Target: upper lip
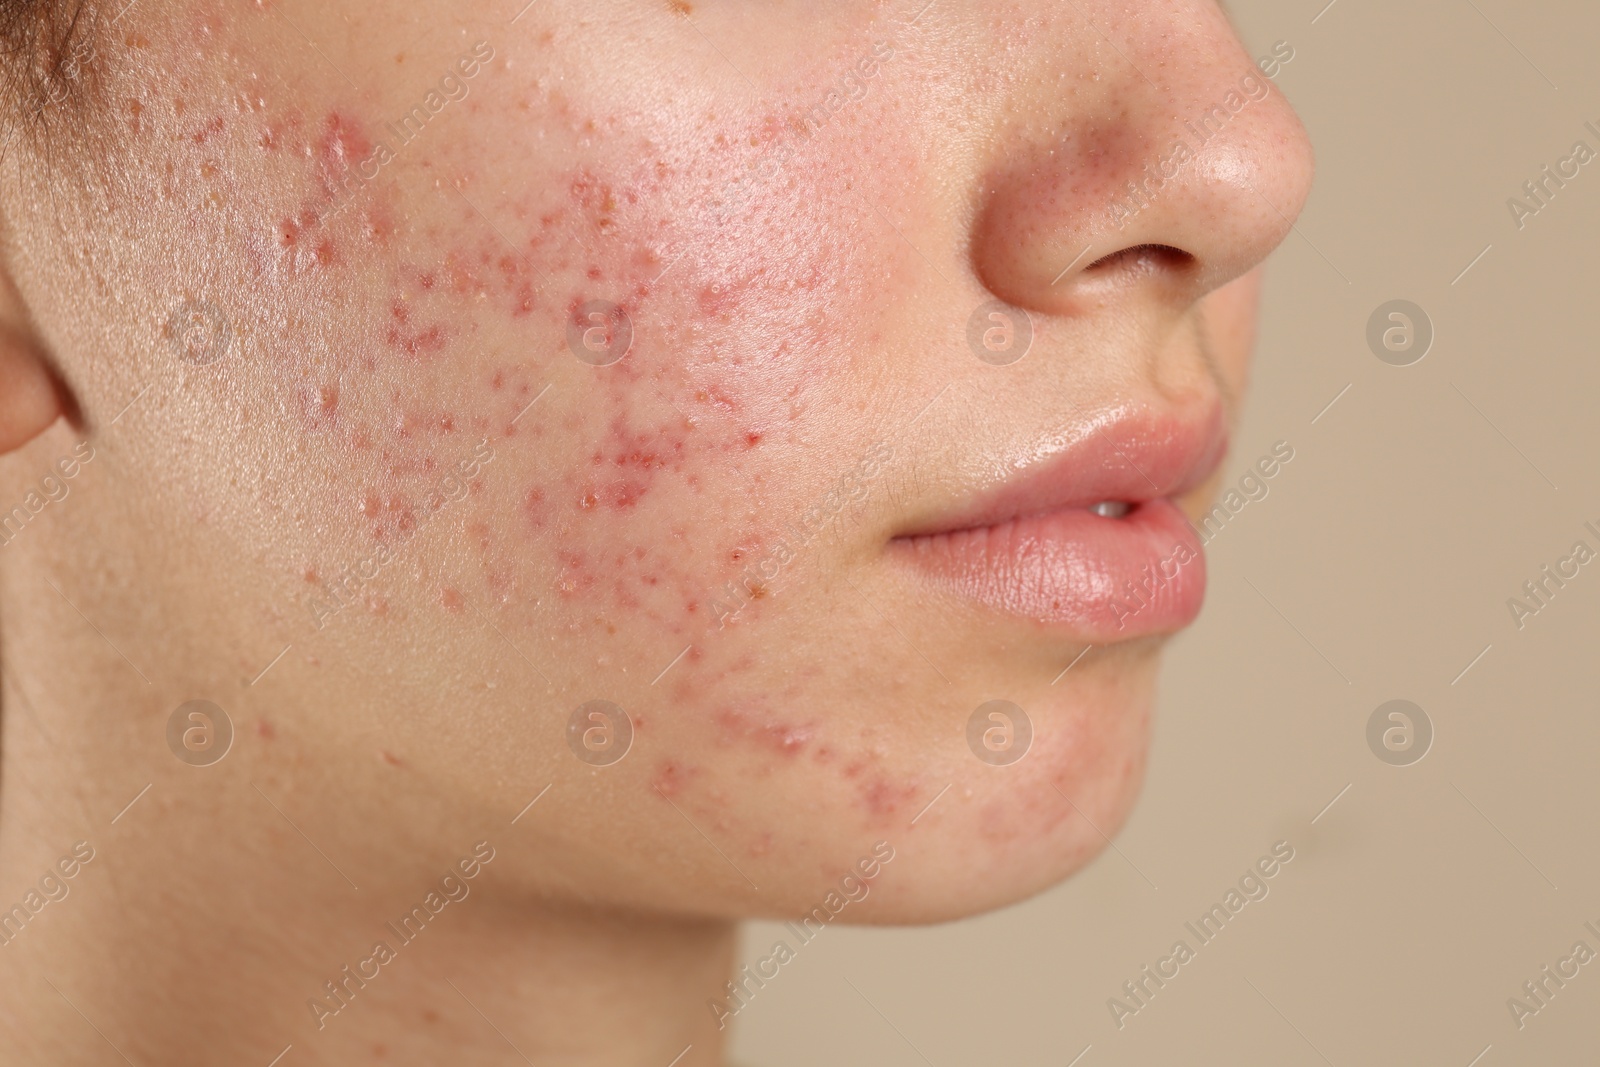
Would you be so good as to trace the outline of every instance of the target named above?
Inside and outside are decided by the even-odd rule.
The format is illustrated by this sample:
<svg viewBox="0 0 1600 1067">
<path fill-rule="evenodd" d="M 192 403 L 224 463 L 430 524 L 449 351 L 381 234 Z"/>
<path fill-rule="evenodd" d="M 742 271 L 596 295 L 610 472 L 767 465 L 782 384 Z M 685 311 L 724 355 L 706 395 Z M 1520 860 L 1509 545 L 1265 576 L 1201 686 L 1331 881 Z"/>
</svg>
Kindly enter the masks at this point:
<svg viewBox="0 0 1600 1067">
<path fill-rule="evenodd" d="M 1001 525 L 1010 521 L 1070 509 L 1086 509 L 1105 501 L 1136 503 L 1178 497 L 1205 483 L 1226 453 L 1227 435 L 1220 405 L 1209 405 L 1200 411 L 1181 414 L 1138 408 L 1107 412 L 1075 427 L 1075 434 L 1065 446 L 1035 450 L 1044 454 L 1036 459 L 1008 463 L 1006 473 L 932 519 L 900 530 L 898 538 L 911 538 Z"/>
</svg>

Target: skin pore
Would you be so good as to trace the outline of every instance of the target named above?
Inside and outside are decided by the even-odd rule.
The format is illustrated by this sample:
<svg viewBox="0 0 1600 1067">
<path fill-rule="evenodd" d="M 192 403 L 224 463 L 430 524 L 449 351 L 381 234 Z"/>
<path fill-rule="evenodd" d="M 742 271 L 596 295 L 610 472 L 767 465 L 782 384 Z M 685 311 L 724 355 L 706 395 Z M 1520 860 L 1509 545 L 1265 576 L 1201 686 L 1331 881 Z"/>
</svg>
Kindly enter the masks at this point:
<svg viewBox="0 0 1600 1067">
<path fill-rule="evenodd" d="M 79 72 L 0 160 L 0 508 L 24 507 L 0 548 L 0 908 L 20 900 L 80 840 L 95 853 L 0 951 L 0 1037 L 23 1063 L 269 1063 L 437 1063 L 512 1064 L 721 1063 L 724 1037 L 706 1001 L 726 996 L 739 918 L 807 913 L 882 843 L 892 849 L 849 921 L 916 924 L 966 916 L 1041 892 L 1085 863 L 1127 815 L 1141 777 L 1161 634 L 1095 644 L 958 597 L 921 579 L 894 544 L 1132 411 L 1200 423 L 1232 417 L 1245 383 L 1262 259 L 1283 239 L 1310 186 L 1310 151 L 1298 122 L 1210 3 L 543 1 L 502 3 L 139 0 L 82 17 Z M 965 735 L 972 709 L 1000 697 L 1027 709 L 1035 735 L 1026 759 L 1001 768 L 976 760 Z M 1032 349 L 1006 367 L 977 359 L 966 338 L 973 312 L 995 299 L 1029 313 Z M 175 758 L 168 721 L 192 699 L 222 707 L 234 733 L 225 758 L 203 767 Z M 585 763 L 574 711 L 596 699 L 627 710 L 632 746 L 616 763 Z M 1263 92 L 1202 141 L 1187 131 L 1248 77 Z M 1180 137 L 1195 156 L 1116 211 Z M 382 942 L 393 951 L 339 1002 L 327 990 Z M 433 891 L 442 902 L 412 942 L 388 928 Z M 1198 515 L 1207 485 L 1179 500 Z"/>
</svg>

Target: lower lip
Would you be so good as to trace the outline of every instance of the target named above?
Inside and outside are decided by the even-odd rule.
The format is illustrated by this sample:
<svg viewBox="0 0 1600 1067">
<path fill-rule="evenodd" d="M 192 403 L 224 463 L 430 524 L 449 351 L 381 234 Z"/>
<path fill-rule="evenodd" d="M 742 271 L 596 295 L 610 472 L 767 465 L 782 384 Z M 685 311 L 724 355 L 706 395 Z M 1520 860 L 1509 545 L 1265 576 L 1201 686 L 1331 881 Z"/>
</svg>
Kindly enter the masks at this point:
<svg viewBox="0 0 1600 1067">
<path fill-rule="evenodd" d="M 1079 508 L 1014 519 L 993 526 L 896 539 L 893 550 L 939 586 L 999 612 L 1058 627 L 1087 642 L 1102 644 L 1175 631 L 1194 621 L 1204 597 L 1206 574 L 1202 545 L 1182 512 L 1171 500 L 1142 501 L 1121 518 L 1107 518 Z"/>
</svg>

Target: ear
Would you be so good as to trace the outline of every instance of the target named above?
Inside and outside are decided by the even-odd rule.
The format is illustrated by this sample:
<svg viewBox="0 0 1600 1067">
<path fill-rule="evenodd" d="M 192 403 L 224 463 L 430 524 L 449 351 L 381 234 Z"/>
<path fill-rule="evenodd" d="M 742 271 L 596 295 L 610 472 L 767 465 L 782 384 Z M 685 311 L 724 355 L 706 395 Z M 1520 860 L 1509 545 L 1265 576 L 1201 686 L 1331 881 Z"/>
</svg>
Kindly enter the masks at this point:
<svg viewBox="0 0 1600 1067">
<path fill-rule="evenodd" d="M 0 454 L 10 453 L 34 439 L 70 410 L 41 343 L 37 339 L 24 307 L 9 278 L 0 276 Z"/>
</svg>

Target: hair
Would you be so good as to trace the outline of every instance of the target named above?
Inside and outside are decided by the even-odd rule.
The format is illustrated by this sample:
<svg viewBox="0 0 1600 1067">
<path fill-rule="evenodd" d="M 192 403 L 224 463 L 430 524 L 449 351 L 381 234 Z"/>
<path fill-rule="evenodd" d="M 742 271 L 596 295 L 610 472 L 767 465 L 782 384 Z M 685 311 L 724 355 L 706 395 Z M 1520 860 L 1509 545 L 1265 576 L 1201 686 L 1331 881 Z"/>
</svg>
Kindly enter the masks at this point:
<svg viewBox="0 0 1600 1067">
<path fill-rule="evenodd" d="M 81 125 L 83 106 L 97 84 L 96 34 L 102 15 L 92 0 L 0 0 L 0 105 L 5 111 L 0 127 L 7 145 L 19 134 L 41 135 L 57 128 Z"/>
</svg>

